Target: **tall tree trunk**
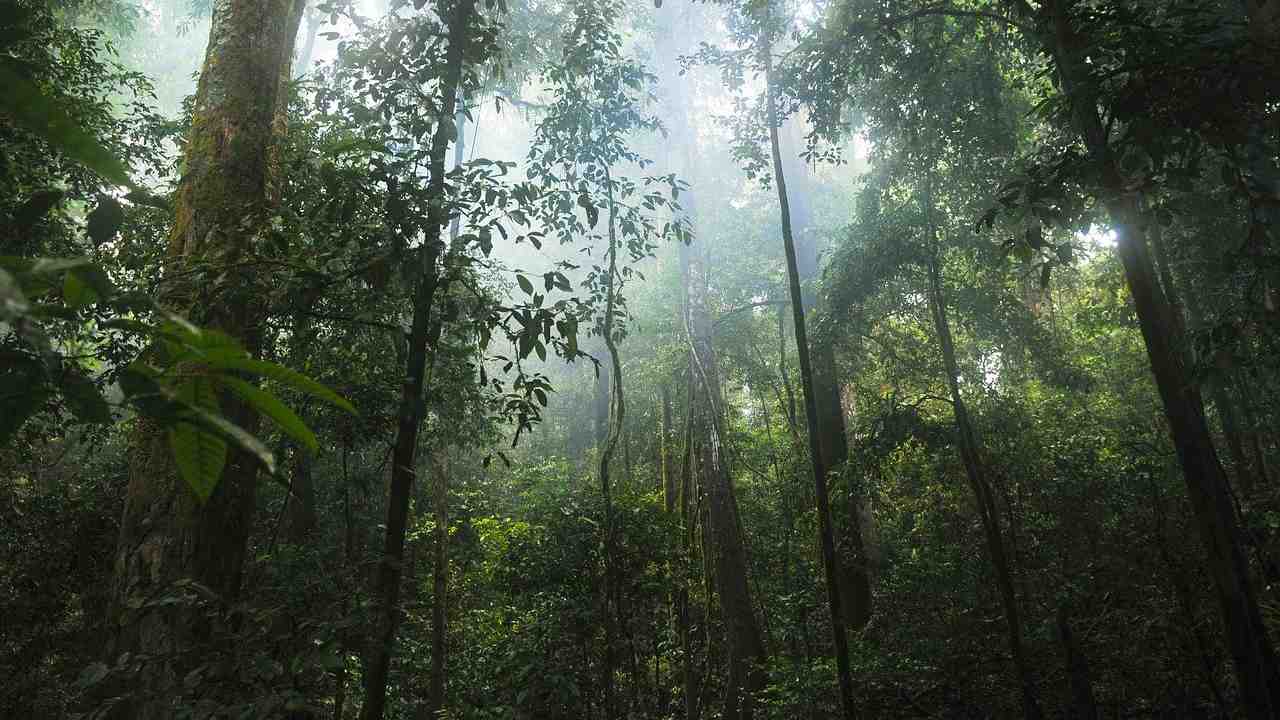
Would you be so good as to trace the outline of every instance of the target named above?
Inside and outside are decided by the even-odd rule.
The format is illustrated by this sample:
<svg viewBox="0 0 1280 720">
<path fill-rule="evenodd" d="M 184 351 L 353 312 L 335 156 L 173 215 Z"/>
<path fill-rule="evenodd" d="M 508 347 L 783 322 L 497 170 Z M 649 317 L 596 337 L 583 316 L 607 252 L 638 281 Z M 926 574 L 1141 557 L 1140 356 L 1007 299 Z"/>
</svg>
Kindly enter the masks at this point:
<svg viewBox="0 0 1280 720">
<path fill-rule="evenodd" d="M 598 475 L 605 509 L 604 568 L 604 596 L 605 663 L 603 668 L 605 691 L 605 710 L 609 717 L 616 717 L 616 691 L 615 684 L 618 624 L 613 612 L 619 609 L 619 580 L 617 573 L 616 531 L 610 473 L 610 462 L 619 440 L 625 417 L 625 399 L 623 394 L 620 359 L 613 334 L 615 309 L 615 280 L 618 276 L 617 263 L 618 242 L 616 235 L 616 205 L 613 199 L 611 174 L 606 167 L 605 178 L 608 194 L 608 262 L 606 286 L 606 303 L 602 334 L 608 353 L 610 371 L 609 396 L 605 432 L 598 459 Z"/>
<path fill-rule="evenodd" d="M 1021 622 L 1013 577 L 1000 527 L 999 512 L 993 490 L 983 472 L 979 457 L 978 442 L 959 387 L 959 372 L 946 311 L 946 302 L 939 269 L 932 220 L 927 219 L 931 257 L 929 261 L 930 305 L 946 373 L 946 381 L 953 406 L 961 456 L 967 478 L 974 495 L 988 550 L 996 576 L 1016 677 L 1020 690 L 1024 717 L 1028 720 L 1039 720 L 1044 716 L 1039 705 L 1035 683 L 1024 648 Z M 926 216 L 932 215 L 930 194 L 926 188 Z"/>
<path fill-rule="evenodd" d="M 1226 379 L 1212 373 L 1205 381 L 1212 402 L 1222 426 L 1223 437 L 1232 460 L 1241 492 L 1246 496 L 1250 495 L 1257 483 L 1253 459 L 1246 451 L 1246 441 L 1237 414 L 1237 407 L 1228 393 Z M 1151 249 L 1163 291 L 1170 307 L 1171 319 L 1180 337 L 1185 339 L 1188 319 L 1192 328 L 1201 329 L 1206 325 L 1202 308 L 1197 304 L 1184 304 L 1177 276 L 1174 271 L 1160 223 L 1148 223 Z M 1191 353 L 1183 351 L 1184 362 L 1191 362 Z"/>
<path fill-rule="evenodd" d="M 285 536 L 294 545 L 304 545 L 317 525 L 317 517 L 314 480 L 312 470 L 313 459 L 309 450 L 295 443 L 289 443 L 292 447 L 292 465 L 284 518 Z M 291 336 L 289 341 L 288 360 L 291 367 L 299 367 L 310 350 L 315 339 L 312 320 L 309 314 L 320 297 L 322 290 L 312 285 L 301 292 L 301 301 L 293 319 Z M 308 414 L 305 404 L 299 415 L 306 422 Z"/>
<path fill-rule="evenodd" d="M 674 445 L 672 434 L 672 408 L 669 387 L 664 383 L 661 389 L 661 397 L 662 409 L 660 431 L 660 460 L 659 464 L 660 478 L 660 488 L 664 495 L 664 507 L 669 514 L 674 514 L 676 510 L 677 494 L 679 489 L 673 472 L 671 457 Z"/>
<path fill-rule="evenodd" d="M 260 350 L 263 317 L 263 277 L 254 264 L 249 239 L 265 224 L 273 197 L 270 160 L 278 144 L 275 121 L 296 35 L 301 0 L 249 0 L 238 3 L 214 3 L 209 42 L 184 155 L 184 172 L 175 199 L 175 216 L 164 260 L 168 281 L 162 303 L 196 322 L 235 337 L 253 354 Z M 113 652 L 157 657 L 164 666 L 150 669 L 136 701 L 118 707 L 123 716 L 145 719 L 169 716 L 166 705 L 183 668 L 174 659 L 202 640 L 207 628 L 181 608 L 136 609 L 178 579 L 191 578 L 231 602 L 238 594 L 256 497 L 257 467 L 250 455 L 232 447 L 218 484 L 209 500 L 201 505 L 177 475 L 162 428 L 149 420 L 137 421 L 128 489 L 119 533 L 112 590 Z M 244 404 L 226 396 L 220 399 L 222 414 L 251 433 L 257 428 L 257 414 Z M 207 263 L 241 268 L 227 273 L 188 274 L 187 269 Z"/>
<path fill-rule="evenodd" d="M 1089 83 L 1082 43 L 1072 23 L 1072 0 L 1055 0 L 1043 3 L 1040 11 L 1047 14 L 1045 45 L 1056 62 L 1064 93 L 1071 99 L 1073 121 L 1111 198 L 1105 203 L 1156 383 L 1164 408 L 1213 580 L 1244 705 L 1250 720 L 1271 719 L 1280 713 L 1280 670 L 1260 610 L 1241 543 L 1241 535 L 1227 489 L 1227 480 L 1209 433 L 1201 396 L 1178 350 L 1178 332 L 1168 301 L 1158 285 L 1148 250 L 1139 228 L 1140 212 L 1112 153 L 1107 130 L 1098 113 L 1097 93 Z"/>
<path fill-rule="evenodd" d="M 691 576 L 694 542 L 694 522 L 692 517 L 694 488 L 693 477 L 693 440 L 696 384 L 691 350 L 687 373 L 686 401 L 687 405 L 678 496 L 682 551 L 680 562 L 681 575 L 677 588 L 677 629 L 682 653 L 681 672 L 683 696 L 685 711 L 685 720 L 699 720 L 699 709 L 696 674 L 694 666 L 689 585 Z"/>
<path fill-rule="evenodd" d="M 1056 618 L 1059 639 L 1063 646 L 1065 664 L 1069 678 L 1070 692 L 1072 700 L 1067 715 L 1070 720 L 1095 720 L 1099 717 L 1086 656 L 1081 650 L 1071 628 L 1069 614 L 1065 603 L 1059 606 Z"/>
<path fill-rule="evenodd" d="M 438 264 L 443 249 L 442 234 L 449 219 L 444 205 L 446 160 L 449 144 L 456 131 L 452 124 L 464 69 L 464 51 L 474 10 L 474 0 L 457 0 L 448 16 L 448 45 L 440 111 L 429 154 L 429 196 L 440 199 L 429 206 L 425 241 L 420 250 L 408 347 L 407 370 L 400 400 L 396 441 L 393 451 L 391 477 L 384 547 L 375 585 L 376 627 L 369 650 L 366 671 L 366 692 L 362 715 L 365 720 L 382 720 L 385 711 L 387 682 L 398 621 L 402 564 L 408 508 L 416 471 L 415 467 L 419 430 L 421 425 L 425 372 L 430 351 L 431 317 L 440 278 Z"/>
<path fill-rule="evenodd" d="M 313 8 L 306 11 L 306 38 L 298 57 L 296 67 L 304 73 L 309 69 L 319 28 L 325 17 Z"/>
<path fill-rule="evenodd" d="M 816 317 L 817 298 L 812 285 L 818 278 L 819 256 L 809 199 L 810 185 L 807 166 L 798 159 L 794 146 L 803 140 L 797 138 L 798 119 L 793 118 L 783 126 L 787 131 L 788 143 L 780 143 L 780 150 L 791 150 L 782 154 L 782 172 L 786 179 L 788 205 L 797 255 L 797 269 L 800 277 L 803 308 L 806 317 Z M 844 413 L 835 360 L 834 339 L 825 332 L 815 332 L 811 337 L 811 356 L 815 397 L 818 413 L 817 433 L 824 466 L 829 475 L 839 475 L 848 460 L 848 446 Z M 860 512 L 863 499 L 851 482 L 837 504 L 843 523 L 837 549 L 838 574 L 844 618 L 852 628 L 863 628 L 870 619 L 871 597 L 869 570 L 863 545 Z"/>
<path fill-rule="evenodd" d="M 427 720 L 436 720 L 445 709 L 445 695 L 447 676 L 447 607 L 448 553 L 448 504 L 449 464 L 447 452 L 442 451 L 435 455 L 436 463 L 432 489 L 432 499 L 434 520 L 432 630 L 431 652 L 432 666 L 427 707 Z"/>
<path fill-rule="evenodd" d="M 806 331 L 804 306 L 797 264 L 796 248 L 792 233 L 788 199 L 778 133 L 778 122 L 773 93 L 771 44 L 765 35 L 762 49 L 765 65 L 766 99 L 774 178 L 778 194 L 783 238 L 787 265 L 795 336 L 800 366 L 801 381 L 808 429 L 810 458 L 813 470 L 819 529 L 819 541 L 825 577 L 837 667 L 837 677 L 843 715 L 849 720 L 858 717 L 854 702 L 843 609 L 841 598 L 840 573 L 835 553 L 825 465 L 820 437 L 820 424 L 814 377 Z"/>
<path fill-rule="evenodd" d="M 763 669 L 766 653 L 756 618 L 747 574 L 749 565 L 738 519 L 735 491 L 723 447 L 723 417 L 721 388 L 706 307 L 705 290 L 696 286 L 689 250 L 682 247 L 682 278 L 685 289 L 685 328 L 691 347 L 691 367 L 701 400 L 696 416 L 699 431 L 703 438 L 699 455 L 707 502 L 707 522 L 711 543 L 715 583 L 725 627 L 728 663 L 723 716 L 727 720 L 750 720 L 754 712 L 755 694 L 765 686 Z M 685 206 L 691 216 L 692 197 L 686 197 Z"/>
<path fill-rule="evenodd" d="M 594 413 L 595 441 L 597 453 L 601 451 L 607 439 L 609 428 L 609 416 L 612 393 L 610 386 L 611 359 L 607 357 L 597 359 L 597 374 L 595 380 Z"/>
</svg>

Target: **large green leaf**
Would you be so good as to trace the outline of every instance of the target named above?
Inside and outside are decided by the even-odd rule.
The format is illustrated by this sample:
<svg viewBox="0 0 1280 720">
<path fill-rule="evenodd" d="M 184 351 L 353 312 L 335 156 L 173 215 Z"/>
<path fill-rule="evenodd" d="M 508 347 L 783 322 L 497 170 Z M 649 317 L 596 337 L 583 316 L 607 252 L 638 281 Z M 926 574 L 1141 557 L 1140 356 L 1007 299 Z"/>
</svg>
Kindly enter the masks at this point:
<svg viewBox="0 0 1280 720">
<path fill-rule="evenodd" d="M 226 441 L 215 432 L 206 418 L 217 415 L 218 407 L 216 395 L 212 382 L 208 377 L 198 376 L 189 378 L 176 388 L 177 399 L 185 406 L 187 417 L 174 423 L 168 430 L 169 442 L 180 474 L 202 503 L 207 501 L 220 480 L 226 457 L 227 447 Z"/>
<path fill-rule="evenodd" d="M 257 387 L 250 383 L 231 377 L 221 376 L 219 382 L 247 402 L 251 407 L 274 420 L 280 429 L 313 453 L 318 450 L 318 441 L 314 434 L 297 415 L 274 395 Z"/>
<path fill-rule="evenodd" d="M 202 502 L 209 497 L 219 481 L 227 450 L 227 441 L 232 442 L 263 464 L 269 473 L 276 474 L 275 457 L 261 441 L 220 414 L 213 379 L 207 376 L 190 377 L 176 389 L 177 399 L 183 406 L 183 416 L 171 426 L 169 432 L 170 444 L 181 474 Z"/>
<path fill-rule="evenodd" d="M 217 435 L 205 429 L 186 422 L 178 422 L 168 430 L 169 443 L 181 476 L 202 503 L 207 501 L 220 480 L 225 461 L 227 446 L 225 441 Z"/>
<path fill-rule="evenodd" d="M 97 294 L 74 273 L 69 273 L 64 277 L 63 296 L 64 303 L 69 307 L 75 310 L 80 309 L 98 300 Z"/>
<path fill-rule="evenodd" d="M 207 359 L 210 366 L 217 369 L 238 370 L 270 379 L 302 392 L 330 403 L 352 414 L 357 414 L 354 405 L 327 387 L 301 373 L 277 364 L 248 357 L 228 356 Z"/>
<path fill-rule="evenodd" d="M 199 424 L 205 429 L 219 434 L 233 442 L 260 462 L 268 472 L 274 475 L 277 470 L 274 454 L 257 438 L 253 435 L 221 415 L 203 408 L 196 408 L 191 411 L 193 420 Z"/>
<path fill-rule="evenodd" d="M 103 146 L 93 134 L 85 130 L 51 98 L 43 93 L 36 83 L 18 73 L 11 65 L 0 62 L 0 112 L 16 124 L 41 137 L 65 155 L 81 163 L 116 185 L 132 185 L 123 162 Z"/>
</svg>

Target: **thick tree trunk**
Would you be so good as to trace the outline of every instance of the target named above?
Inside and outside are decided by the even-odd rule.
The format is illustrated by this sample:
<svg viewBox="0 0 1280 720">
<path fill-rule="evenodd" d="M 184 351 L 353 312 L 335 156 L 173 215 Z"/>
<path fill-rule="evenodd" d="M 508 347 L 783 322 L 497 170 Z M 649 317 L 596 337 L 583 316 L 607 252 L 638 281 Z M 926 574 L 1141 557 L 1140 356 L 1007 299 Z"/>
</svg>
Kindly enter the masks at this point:
<svg viewBox="0 0 1280 720">
<path fill-rule="evenodd" d="M 1175 343 L 1176 332 L 1167 303 L 1156 283 L 1151 261 L 1141 237 L 1133 233 L 1133 225 L 1127 221 L 1136 211 L 1131 200 L 1119 200 L 1110 208 L 1117 239 L 1117 244 L 1148 351 L 1148 355 L 1168 419 L 1201 538 L 1207 549 L 1210 574 L 1214 581 L 1245 706 L 1251 719 L 1273 718 L 1280 707 L 1280 682 L 1274 652 L 1262 620 L 1227 486 L 1227 480 L 1209 434 L 1199 389 L 1192 383 Z"/>
<path fill-rule="evenodd" d="M 977 439 L 959 388 L 959 374 L 953 341 L 946 312 L 946 305 L 936 254 L 929 261 L 930 304 L 944 365 L 947 385 L 952 401 L 961 457 L 968 481 L 974 494 L 990 557 L 994 568 L 1007 630 L 1008 640 L 1021 695 L 1024 717 L 1028 720 L 1039 720 L 1044 716 L 1039 705 L 1035 683 L 1025 651 L 1020 616 L 1011 566 L 1007 556 L 999 520 L 999 512 L 993 491 L 981 468 Z M 929 225 L 929 243 L 934 242 L 931 220 Z M 926 213 L 932 213 L 927 206 Z"/>
<path fill-rule="evenodd" d="M 423 400 L 425 373 L 428 359 L 434 302 L 441 279 L 438 265 L 444 246 L 442 235 L 449 218 L 444 205 L 446 158 L 451 139 L 456 131 L 450 122 L 455 112 L 464 68 L 463 54 L 474 9 L 474 0 L 458 0 L 449 13 L 448 28 L 449 38 L 439 118 L 430 149 L 429 195 L 442 200 L 432 203 L 428 211 L 427 236 L 420 252 L 408 346 L 406 376 L 401 395 L 396 440 L 393 453 L 384 548 L 374 589 L 376 605 L 375 632 L 370 645 L 366 670 L 366 690 L 362 716 L 363 720 L 382 720 L 385 710 L 387 682 L 399 615 L 399 600 L 405 535 L 409 502 L 416 473 L 415 466 Z M 434 323 L 437 335 L 440 323 Z"/>
<path fill-rule="evenodd" d="M 1223 436 L 1230 454 L 1240 490 L 1247 498 L 1258 483 L 1252 458 L 1246 451 L 1246 441 L 1238 419 L 1237 408 L 1227 391 L 1227 385 L 1223 377 L 1212 375 L 1204 381 L 1222 427 Z M 1161 286 L 1170 308 L 1170 317 L 1179 338 L 1185 343 L 1188 319 L 1192 329 L 1202 329 L 1205 324 L 1204 312 L 1198 304 L 1184 304 L 1177 277 L 1174 272 L 1162 228 L 1156 223 L 1148 223 L 1150 243 Z M 1191 362 L 1191 353 L 1184 350 L 1182 354 L 1185 362 Z"/>
<path fill-rule="evenodd" d="M 266 220 L 272 198 L 269 160 L 277 143 L 274 122 L 296 35 L 299 0 L 250 0 L 214 3 L 209 44 L 196 95 L 193 118 L 184 155 L 185 170 L 175 198 L 175 217 L 165 257 L 166 287 L 161 302 L 199 324 L 225 332 L 256 354 L 261 343 L 263 276 L 252 261 L 254 249 L 248 241 Z M 204 625 L 180 606 L 138 609 L 148 601 L 158 599 L 173 581 L 190 578 L 231 602 L 238 594 L 256 496 L 257 466 L 249 454 L 231 448 L 219 483 L 207 503 L 199 504 L 177 475 L 162 429 L 147 419 L 137 421 L 129 482 L 117 549 L 112 592 L 113 652 L 155 656 L 160 666 L 151 668 L 135 702 L 119 708 L 124 715 L 141 719 L 168 717 L 167 703 L 183 670 L 176 657 L 204 639 Z M 223 415 L 251 433 L 257 429 L 257 413 L 226 396 L 220 400 Z M 192 274 L 185 271 L 206 263 L 239 267 L 235 272 Z"/>
<path fill-rule="evenodd" d="M 755 710 L 755 694 L 764 687 L 764 665 L 766 653 L 756 618 L 747 574 L 749 565 L 739 523 L 733 481 L 724 455 L 720 380 L 705 304 L 705 292 L 696 288 L 689 252 L 682 247 L 682 278 L 686 289 L 685 326 L 691 346 L 691 364 L 701 400 L 696 422 L 704 439 L 701 445 L 699 461 L 702 468 L 707 502 L 707 517 L 715 582 L 725 628 L 728 662 L 723 717 L 727 720 L 750 720 Z M 686 199 L 686 209 L 692 200 Z"/>
<path fill-rule="evenodd" d="M 849 720 L 858 717 L 854 701 L 841 594 L 840 571 L 835 553 L 825 464 L 820 440 L 821 430 L 810 352 L 806 331 L 804 307 L 792 229 L 778 133 L 778 124 L 773 95 L 771 46 L 766 38 L 762 51 L 765 62 L 766 99 L 775 184 L 778 192 L 782 230 L 788 273 L 795 336 L 800 365 L 801 381 L 808 428 L 810 457 L 814 478 L 819 530 L 819 542 L 825 577 L 837 668 L 837 677 L 843 715 Z"/>
</svg>

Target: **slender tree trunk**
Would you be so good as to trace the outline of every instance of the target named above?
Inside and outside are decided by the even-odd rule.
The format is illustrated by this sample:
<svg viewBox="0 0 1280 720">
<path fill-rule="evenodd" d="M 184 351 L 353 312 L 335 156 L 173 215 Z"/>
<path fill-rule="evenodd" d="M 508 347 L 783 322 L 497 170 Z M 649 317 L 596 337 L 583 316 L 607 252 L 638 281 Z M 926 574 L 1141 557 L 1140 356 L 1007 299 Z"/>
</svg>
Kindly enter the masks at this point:
<svg viewBox="0 0 1280 720">
<path fill-rule="evenodd" d="M 605 691 L 605 709 L 610 718 L 617 715 L 615 684 L 618 624 L 613 614 L 619 605 L 615 521 L 610 474 L 610 462 L 619 440 L 625 415 L 625 399 L 623 395 L 620 360 L 613 335 L 615 302 L 615 280 L 618 276 L 617 263 L 616 206 L 613 200 L 611 176 L 606 168 L 605 177 L 609 195 L 608 240 L 608 264 L 606 286 L 606 304 L 602 335 L 607 349 L 611 372 L 605 434 L 599 454 L 598 475 L 605 507 L 604 570 L 605 662 L 603 667 Z"/>
<path fill-rule="evenodd" d="M 1066 670 L 1068 674 L 1072 701 L 1067 715 L 1070 720 L 1097 720 L 1099 716 L 1093 690 L 1087 659 L 1081 650 L 1070 626 L 1070 620 L 1066 604 L 1059 605 L 1056 620 L 1059 638 L 1063 646 Z"/>
<path fill-rule="evenodd" d="M 348 465 L 350 438 L 349 434 L 343 433 L 343 445 L 341 457 L 342 475 L 342 488 L 344 525 L 344 571 L 349 576 L 354 566 L 355 544 L 355 536 L 351 504 Z M 338 632 L 338 649 L 340 660 L 339 668 L 335 674 L 334 711 L 331 720 L 342 720 L 345 713 L 348 679 L 347 658 L 350 645 L 349 630 L 343 629 Z M 345 617 L 350 607 L 349 596 L 344 595 L 341 607 Z"/>
<path fill-rule="evenodd" d="M 665 383 L 661 390 L 662 412 L 660 430 L 660 474 L 661 488 L 664 494 L 664 507 L 669 514 L 675 514 L 679 488 L 672 468 L 671 457 L 673 450 L 672 423 L 672 407 L 669 388 Z"/>
<path fill-rule="evenodd" d="M 607 357 L 598 359 L 597 372 L 595 383 L 594 408 L 595 440 L 597 450 L 599 454 L 607 439 L 609 426 L 609 415 L 612 393 L 610 385 L 611 359 Z"/>
<path fill-rule="evenodd" d="M 778 120 L 774 104 L 771 48 L 766 36 L 762 49 L 765 65 L 766 99 L 775 184 L 778 192 L 784 248 L 786 257 L 794 326 L 808 430 L 810 458 L 813 470 L 819 529 L 819 541 L 825 577 L 837 667 L 837 675 L 843 716 L 849 720 L 858 717 L 854 702 L 846 633 L 840 591 L 840 574 L 835 553 L 826 472 L 820 438 L 820 425 L 813 371 L 806 332 L 804 308 L 798 270 L 795 243 L 793 238 L 778 133 Z"/>
<path fill-rule="evenodd" d="M 304 545 L 317 525 L 317 517 L 314 480 L 312 470 L 313 459 L 309 450 L 292 442 L 292 466 L 284 519 L 286 538 L 295 545 Z M 302 293 L 302 300 L 294 319 L 289 345 L 288 360 L 291 367 L 299 367 L 312 346 L 314 339 L 313 323 L 309 314 L 321 295 L 320 288 L 308 287 Z M 305 422 L 308 414 L 304 405 L 299 414 Z"/>
<path fill-rule="evenodd" d="M 447 642 L 448 518 L 449 463 L 447 453 L 442 451 L 435 456 L 436 464 L 432 490 L 433 515 L 434 519 L 432 633 L 431 655 L 432 665 L 426 717 L 430 720 L 438 719 L 445 708 L 445 696 L 447 677 Z"/>
<path fill-rule="evenodd" d="M 375 636 L 372 640 L 366 672 L 366 695 L 362 715 L 365 720 L 382 720 L 385 711 L 387 682 L 398 621 L 403 552 L 409 501 L 413 485 L 426 369 L 428 359 L 432 311 L 440 279 L 438 264 L 444 245 L 441 236 L 448 221 L 448 212 L 444 205 L 446 157 L 451 138 L 456 132 L 449 121 L 455 113 L 463 72 L 463 54 L 474 9 L 474 0 L 456 0 L 448 19 L 449 47 L 447 51 L 440 114 L 430 150 L 429 195 L 440 200 L 430 205 L 425 241 L 421 250 L 413 304 L 413 315 L 410 327 L 406 377 L 400 401 L 396 442 L 392 453 L 392 472 L 383 556 L 379 565 L 374 595 L 377 604 Z"/>
<path fill-rule="evenodd" d="M 991 487 L 981 468 L 977 440 L 958 384 L 959 374 L 954 347 L 946 312 L 946 306 L 935 247 L 929 262 L 930 304 L 946 374 L 946 380 L 953 406 L 961 456 L 967 478 L 973 492 L 995 574 L 1007 627 L 1008 640 L 1021 695 L 1024 717 L 1028 720 L 1039 720 L 1044 716 L 1039 706 L 1035 683 L 1024 648 L 1021 622 L 1013 577 L 1000 527 L 998 507 Z M 929 220 L 928 241 L 934 243 L 932 220 Z M 926 206 L 926 214 L 931 216 L 931 208 Z M 926 198 L 926 205 L 932 202 Z"/>
<path fill-rule="evenodd" d="M 325 18 L 313 8 L 306 11 L 306 39 L 298 57 L 296 67 L 304 73 L 309 69 L 319 28 Z"/>
<path fill-rule="evenodd" d="M 162 303 L 206 327 L 217 329 L 239 340 L 252 354 L 260 351 L 265 279 L 252 261 L 254 228 L 263 227 L 271 207 L 271 157 L 277 144 L 275 118 L 296 35 L 299 0 L 250 0 L 239 3 L 214 3 L 209 42 L 184 155 L 185 170 L 175 198 L 175 216 L 164 261 L 167 278 Z M 256 496 L 257 466 L 247 453 L 231 448 L 221 478 L 210 499 L 201 505 L 177 475 L 161 426 L 139 419 L 135 431 L 129 483 L 119 535 L 112 590 L 112 660 L 123 652 L 156 657 L 162 666 L 151 668 L 133 703 L 117 705 L 122 717 L 149 719 L 169 716 L 166 705 L 185 670 L 176 658 L 203 640 L 207 627 L 181 607 L 135 610 L 177 580 L 189 577 L 231 602 L 238 594 Z M 227 418 L 251 433 L 257 428 L 257 414 L 243 404 L 224 396 L 220 409 Z M 240 267 L 235 272 L 190 274 L 185 270 L 204 263 Z"/>
<path fill-rule="evenodd" d="M 1155 380 L 1165 410 L 1219 602 L 1244 707 L 1250 720 L 1271 719 L 1280 714 L 1280 669 L 1261 614 L 1242 546 L 1240 531 L 1227 490 L 1226 477 L 1209 433 L 1202 398 L 1179 353 L 1177 328 L 1167 299 L 1161 290 L 1142 234 L 1138 230 L 1139 210 L 1112 153 L 1106 128 L 1098 114 L 1096 93 L 1089 84 L 1082 43 L 1072 23 L 1073 0 L 1054 0 L 1042 4 L 1041 12 L 1046 14 L 1044 43 L 1056 62 L 1064 93 L 1072 100 L 1073 121 L 1111 198 L 1105 203 L 1116 237 L 1116 246 L 1132 297 Z"/>
<path fill-rule="evenodd" d="M 795 149 L 803 140 L 798 137 L 799 119 L 792 118 L 783 124 L 787 142 L 779 142 L 782 161 L 781 173 L 785 176 L 790 220 L 797 253 L 797 270 L 800 277 L 803 308 L 807 318 L 817 319 L 817 298 L 812 286 L 819 273 L 819 256 L 808 195 L 811 191 L 807 165 L 801 162 Z M 848 459 L 848 445 L 840 385 L 837 376 L 833 338 L 820 331 L 810 334 L 813 380 L 818 416 L 817 432 L 824 465 L 829 475 L 840 475 Z M 860 509 L 863 500 L 851 482 L 837 503 L 838 511 L 844 521 L 836 549 L 844 617 L 852 628 L 861 628 L 869 621 L 871 608 L 870 580 L 862 539 Z"/>
<path fill-rule="evenodd" d="M 678 609 L 677 622 L 682 657 L 681 666 L 682 686 L 686 720 L 698 720 L 699 714 L 697 683 L 694 665 L 691 625 L 690 588 L 694 542 L 694 524 L 692 514 L 692 501 L 694 492 L 693 475 L 693 444 L 695 396 L 696 388 L 691 350 L 687 376 L 686 399 L 687 405 L 678 497 L 682 548 L 677 598 Z"/>
</svg>

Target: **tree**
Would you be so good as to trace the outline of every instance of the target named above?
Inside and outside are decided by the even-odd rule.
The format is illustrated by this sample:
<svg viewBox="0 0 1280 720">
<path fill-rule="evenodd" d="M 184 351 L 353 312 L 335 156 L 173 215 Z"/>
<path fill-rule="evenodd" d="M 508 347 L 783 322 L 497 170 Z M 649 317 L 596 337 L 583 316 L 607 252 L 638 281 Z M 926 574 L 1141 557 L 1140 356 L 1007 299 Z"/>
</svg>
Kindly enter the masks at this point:
<svg viewBox="0 0 1280 720">
<path fill-rule="evenodd" d="M 185 172 L 174 202 L 175 217 L 165 257 L 166 283 L 163 303 L 242 343 L 252 354 L 260 348 L 263 318 L 256 297 L 262 279 L 257 244 L 270 219 L 269 188 L 272 181 L 267 161 L 277 140 L 273 127 L 297 30 L 300 2 L 259 2 L 215 7 L 209 43 L 184 153 Z M 181 482 L 167 452 L 165 432 L 153 422 L 139 419 L 129 491 L 119 534 L 113 595 L 116 636 L 112 651 L 166 656 L 191 650 L 206 631 L 188 614 L 165 609 L 147 609 L 147 603 L 179 579 L 190 578 L 230 602 L 238 594 L 257 486 L 257 459 L 243 449 L 233 449 L 211 496 L 204 503 Z M 146 693 L 125 713 L 141 718 L 164 717 L 170 687 L 184 671 L 180 662 L 155 671 Z M 212 405 L 243 430 L 254 432 L 258 413 L 252 405 L 228 393 L 219 398 L 196 396 L 198 403 Z"/>
<path fill-rule="evenodd" d="M 454 118 L 469 59 L 474 57 L 475 11 L 473 0 L 459 0 L 447 15 L 446 54 L 438 81 L 439 97 L 429 152 L 428 191 L 430 197 L 423 244 L 414 257 L 412 316 L 407 336 L 406 377 L 400 401 L 388 499 L 385 543 L 374 592 L 379 601 L 376 630 L 371 644 L 362 719 L 381 720 L 385 711 L 387 682 L 397 626 L 404 540 L 412 486 L 415 478 L 419 431 L 422 420 L 424 382 L 433 342 L 438 340 L 442 323 L 433 324 L 436 296 L 442 282 L 438 265 L 445 250 L 443 235 L 451 214 L 446 202 L 446 159 L 449 146 L 456 136 Z"/>
</svg>

